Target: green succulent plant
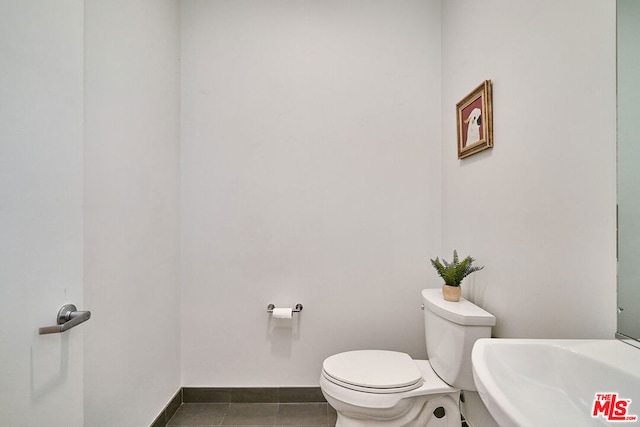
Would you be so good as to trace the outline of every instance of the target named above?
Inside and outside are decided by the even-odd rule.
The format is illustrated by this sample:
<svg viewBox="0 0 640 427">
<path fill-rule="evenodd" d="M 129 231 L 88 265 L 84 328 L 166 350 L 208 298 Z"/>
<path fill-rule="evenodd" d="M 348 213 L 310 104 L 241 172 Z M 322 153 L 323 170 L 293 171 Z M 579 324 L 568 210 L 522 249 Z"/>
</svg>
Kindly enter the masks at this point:
<svg viewBox="0 0 640 427">
<path fill-rule="evenodd" d="M 447 285 L 454 286 L 460 286 L 461 281 L 468 275 L 485 267 L 478 267 L 472 265 L 475 260 L 471 256 L 467 256 L 461 262 L 455 249 L 453 252 L 453 260 L 449 263 L 443 258 L 441 262 L 437 256 L 435 260 L 430 260 L 440 277 L 442 277 Z"/>
</svg>

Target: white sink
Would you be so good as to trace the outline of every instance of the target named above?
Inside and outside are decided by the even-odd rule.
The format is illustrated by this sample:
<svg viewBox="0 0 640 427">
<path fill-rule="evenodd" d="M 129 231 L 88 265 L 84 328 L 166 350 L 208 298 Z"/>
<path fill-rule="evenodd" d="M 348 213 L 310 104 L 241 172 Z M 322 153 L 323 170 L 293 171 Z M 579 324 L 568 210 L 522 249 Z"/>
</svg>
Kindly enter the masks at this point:
<svg viewBox="0 0 640 427">
<path fill-rule="evenodd" d="M 640 425 L 640 375 L 640 349 L 636 348 L 617 340 L 547 340 L 525 339 L 480 339 L 475 344 L 472 353 L 473 372 L 475 383 L 482 400 L 490 413 L 501 427 L 520 426 L 544 427 L 551 426 L 565 426 Z M 615 411 L 607 412 L 607 397 L 599 396 L 595 417 L 593 417 L 596 394 L 616 395 Z M 609 421 L 608 416 L 630 418 L 626 420 Z M 619 403 L 630 398 L 631 402 Z"/>
</svg>

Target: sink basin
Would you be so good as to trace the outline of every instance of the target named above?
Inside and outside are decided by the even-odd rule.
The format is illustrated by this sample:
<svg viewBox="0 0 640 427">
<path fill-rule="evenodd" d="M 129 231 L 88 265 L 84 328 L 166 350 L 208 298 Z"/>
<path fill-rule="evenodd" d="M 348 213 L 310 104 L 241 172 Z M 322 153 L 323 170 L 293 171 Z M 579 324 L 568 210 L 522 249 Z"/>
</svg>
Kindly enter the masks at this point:
<svg viewBox="0 0 640 427">
<path fill-rule="evenodd" d="M 475 343 L 472 353 L 473 375 L 478 392 L 489 412 L 501 427 L 516 426 L 591 426 L 612 425 L 611 421 L 621 425 L 637 425 L 640 414 L 640 350 L 617 340 L 480 339 Z"/>
</svg>

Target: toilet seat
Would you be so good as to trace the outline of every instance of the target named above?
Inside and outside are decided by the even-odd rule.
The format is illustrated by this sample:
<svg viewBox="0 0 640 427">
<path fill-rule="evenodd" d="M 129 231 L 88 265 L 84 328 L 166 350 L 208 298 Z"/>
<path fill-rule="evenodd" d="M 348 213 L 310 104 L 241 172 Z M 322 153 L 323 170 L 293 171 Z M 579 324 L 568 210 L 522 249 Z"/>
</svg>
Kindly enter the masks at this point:
<svg viewBox="0 0 640 427">
<path fill-rule="evenodd" d="M 405 403 L 412 402 L 414 398 L 418 401 L 428 401 L 437 402 L 439 407 L 445 405 L 441 402 L 448 397 L 453 399 L 454 408 L 458 407 L 460 390 L 445 383 L 433 370 L 428 360 L 412 360 L 422 375 L 422 385 L 415 389 L 403 392 L 392 390 L 384 392 L 367 389 L 357 390 L 355 386 L 340 383 L 329 377 L 323 369 L 319 381 L 324 396 L 333 407 L 344 414 L 349 413 L 355 408 L 359 411 L 384 411 L 388 417 L 396 411 L 406 411 Z M 360 427 L 365 426 L 370 427 L 363 423 Z"/>
<path fill-rule="evenodd" d="M 331 356 L 324 361 L 322 374 L 329 381 L 346 388 L 357 391 L 380 394 L 402 393 L 420 388 L 423 384 L 423 377 L 415 362 L 409 355 L 400 352 L 380 350 L 360 350 L 341 353 Z"/>
</svg>

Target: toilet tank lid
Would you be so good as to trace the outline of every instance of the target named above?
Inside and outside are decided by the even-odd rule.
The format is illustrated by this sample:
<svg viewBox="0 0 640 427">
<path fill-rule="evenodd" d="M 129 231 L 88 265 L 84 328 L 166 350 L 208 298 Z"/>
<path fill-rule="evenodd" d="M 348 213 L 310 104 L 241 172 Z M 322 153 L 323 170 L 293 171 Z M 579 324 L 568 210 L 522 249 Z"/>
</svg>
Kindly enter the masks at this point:
<svg viewBox="0 0 640 427">
<path fill-rule="evenodd" d="M 467 300 L 461 297 L 459 302 L 451 302 L 444 300 L 441 289 L 424 289 L 422 292 L 423 301 L 426 309 L 431 311 L 445 319 L 461 325 L 474 326 L 494 326 L 496 322 L 495 316 L 491 314 Z"/>
</svg>

